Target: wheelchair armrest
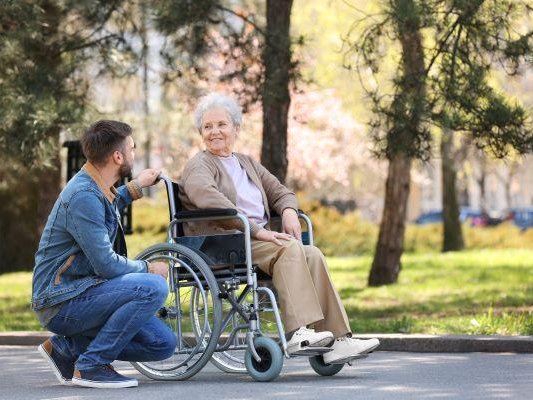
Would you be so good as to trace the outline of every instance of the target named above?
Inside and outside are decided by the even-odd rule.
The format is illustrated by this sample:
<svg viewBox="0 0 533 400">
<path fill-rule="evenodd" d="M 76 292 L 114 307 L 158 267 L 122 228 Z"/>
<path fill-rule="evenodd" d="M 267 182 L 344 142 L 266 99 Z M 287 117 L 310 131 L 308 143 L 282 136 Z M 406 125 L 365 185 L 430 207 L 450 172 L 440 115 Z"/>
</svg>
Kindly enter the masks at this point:
<svg viewBox="0 0 533 400">
<path fill-rule="evenodd" d="M 196 219 L 214 218 L 219 217 L 232 216 L 236 216 L 239 210 L 228 208 L 230 209 L 200 209 L 196 210 L 180 211 L 175 214 L 175 218 L 182 220 L 186 219 L 192 221 Z"/>
</svg>

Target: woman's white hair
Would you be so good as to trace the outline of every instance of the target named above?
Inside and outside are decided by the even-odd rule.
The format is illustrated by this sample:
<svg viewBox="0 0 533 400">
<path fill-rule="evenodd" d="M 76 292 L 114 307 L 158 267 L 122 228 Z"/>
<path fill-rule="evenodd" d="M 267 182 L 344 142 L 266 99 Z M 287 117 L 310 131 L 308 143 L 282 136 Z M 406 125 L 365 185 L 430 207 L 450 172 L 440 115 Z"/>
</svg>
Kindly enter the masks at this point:
<svg viewBox="0 0 533 400">
<path fill-rule="evenodd" d="M 228 112 L 233 124 L 237 127 L 240 127 L 242 120 L 242 113 L 241 108 L 232 97 L 226 95 L 218 92 L 213 92 L 201 98 L 194 112 L 194 123 L 197 129 L 201 132 L 203 118 L 205 113 L 210 110 L 216 108 L 221 108 Z"/>
</svg>

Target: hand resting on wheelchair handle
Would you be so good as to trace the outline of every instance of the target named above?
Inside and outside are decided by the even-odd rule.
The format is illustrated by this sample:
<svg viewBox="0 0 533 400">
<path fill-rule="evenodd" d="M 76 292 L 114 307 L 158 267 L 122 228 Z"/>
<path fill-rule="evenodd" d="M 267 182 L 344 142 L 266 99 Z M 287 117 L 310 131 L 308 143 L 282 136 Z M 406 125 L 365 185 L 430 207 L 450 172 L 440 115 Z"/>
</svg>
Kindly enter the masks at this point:
<svg viewBox="0 0 533 400">
<path fill-rule="evenodd" d="M 302 233 L 301 226 L 299 220 L 298 213 L 294 209 L 290 208 L 286 208 L 283 212 L 282 217 L 282 231 L 290 235 L 296 239 L 300 241 L 302 240 Z"/>
</svg>

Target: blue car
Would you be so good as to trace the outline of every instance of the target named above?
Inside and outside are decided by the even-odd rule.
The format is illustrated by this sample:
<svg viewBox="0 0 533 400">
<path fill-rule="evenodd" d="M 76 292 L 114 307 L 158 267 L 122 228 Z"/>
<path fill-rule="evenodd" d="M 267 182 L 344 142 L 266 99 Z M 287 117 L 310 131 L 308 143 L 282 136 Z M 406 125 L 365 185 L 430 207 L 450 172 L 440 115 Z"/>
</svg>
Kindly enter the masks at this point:
<svg viewBox="0 0 533 400">
<path fill-rule="evenodd" d="M 533 207 L 518 207 L 510 210 L 513 221 L 515 225 L 524 230 L 533 227 Z"/>
<path fill-rule="evenodd" d="M 416 224 L 421 225 L 435 223 L 441 223 L 443 219 L 442 211 L 431 211 L 426 213 L 421 214 L 415 221 Z M 468 207 L 460 207 L 460 213 L 459 218 L 461 222 L 465 222 L 467 220 L 474 218 L 480 218 L 484 215 L 480 211 L 472 209 Z"/>
</svg>

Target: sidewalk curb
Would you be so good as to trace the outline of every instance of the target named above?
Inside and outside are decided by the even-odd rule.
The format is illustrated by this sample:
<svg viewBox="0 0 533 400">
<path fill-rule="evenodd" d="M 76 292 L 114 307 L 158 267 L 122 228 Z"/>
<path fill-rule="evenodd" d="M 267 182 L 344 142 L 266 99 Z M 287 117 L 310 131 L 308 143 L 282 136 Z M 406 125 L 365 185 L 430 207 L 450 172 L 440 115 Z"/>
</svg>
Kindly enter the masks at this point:
<svg viewBox="0 0 533 400">
<path fill-rule="evenodd" d="M 463 353 L 467 352 L 516 353 L 533 353 L 533 336 L 506 336 L 496 335 L 492 336 L 472 335 L 433 335 L 411 334 L 361 334 L 353 336 L 361 339 L 378 338 L 382 344 L 375 351 L 429 352 L 434 353 Z M 0 332 L 0 345 L 25 346 L 37 346 L 52 334 L 46 331 L 14 331 L 12 332 Z"/>
</svg>

